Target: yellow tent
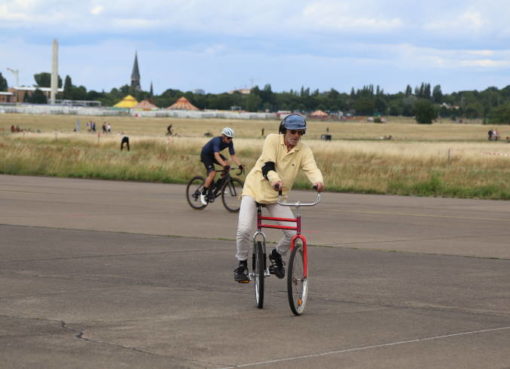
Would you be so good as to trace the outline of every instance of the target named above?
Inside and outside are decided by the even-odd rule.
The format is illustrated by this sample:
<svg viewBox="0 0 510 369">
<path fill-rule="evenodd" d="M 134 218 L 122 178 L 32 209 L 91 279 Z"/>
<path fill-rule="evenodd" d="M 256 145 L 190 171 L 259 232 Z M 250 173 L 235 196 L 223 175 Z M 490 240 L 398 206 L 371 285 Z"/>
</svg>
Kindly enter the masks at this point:
<svg viewBox="0 0 510 369">
<path fill-rule="evenodd" d="M 121 108 L 132 108 L 138 104 L 138 102 L 133 96 L 129 95 L 127 95 L 119 102 L 112 107 Z"/>
</svg>

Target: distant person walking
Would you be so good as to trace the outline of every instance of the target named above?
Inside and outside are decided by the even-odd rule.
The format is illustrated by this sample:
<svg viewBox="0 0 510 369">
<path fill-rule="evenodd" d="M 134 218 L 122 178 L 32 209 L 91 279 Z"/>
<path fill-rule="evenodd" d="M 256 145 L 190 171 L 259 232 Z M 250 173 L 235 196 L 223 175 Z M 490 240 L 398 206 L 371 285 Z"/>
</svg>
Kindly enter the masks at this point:
<svg viewBox="0 0 510 369">
<path fill-rule="evenodd" d="M 125 145 L 128 151 L 130 151 L 130 146 L 129 137 L 126 135 L 125 135 L 122 133 L 123 136 L 121 140 L 121 147 L 120 145 L 121 152 L 124 148 Z"/>
</svg>

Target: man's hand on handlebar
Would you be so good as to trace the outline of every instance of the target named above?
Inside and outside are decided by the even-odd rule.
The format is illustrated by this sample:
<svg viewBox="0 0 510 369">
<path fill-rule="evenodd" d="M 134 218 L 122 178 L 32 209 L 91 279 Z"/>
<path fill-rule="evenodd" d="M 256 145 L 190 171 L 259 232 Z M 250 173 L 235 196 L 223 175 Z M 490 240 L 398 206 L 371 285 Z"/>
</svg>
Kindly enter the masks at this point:
<svg viewBox="0 0 510 369">
<path fill-rule="evenodd" d="M 320 182 L 318 182 L 314 184 L 313 187 L 317 192 L 323 192 L 324 190 L 324 184 Z"/>
<path fill-rule="evenodd" d="M 273 189 L 276 191 L 281 192 L 283 189 L 283 183 L 280 181 L 277 182 L 273 184 Z"/>
</svg>

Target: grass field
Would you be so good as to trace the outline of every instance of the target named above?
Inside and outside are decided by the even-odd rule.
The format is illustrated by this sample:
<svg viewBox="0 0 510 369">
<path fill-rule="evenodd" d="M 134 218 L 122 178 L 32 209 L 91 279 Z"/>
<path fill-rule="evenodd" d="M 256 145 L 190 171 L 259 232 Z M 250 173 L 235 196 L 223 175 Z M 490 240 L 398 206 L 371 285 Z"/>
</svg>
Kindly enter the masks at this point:
<svg viewBox="0 0 510 369">
<path fill-rule="evenodd" d="M 208 120 L 118 117 L 39 116 L 15 114 L 0 114 L 0 133 L 1 173 L 184 183 L 193 175 L 204 172 L 199 160 L 200 147 L 209 139 L 204 133 L 218 134 L 222 127 L 230 125 L 236 132 L 235 146 L 239 156 L 250 168 L 259 155 L 263 140 L 261 133 L 276 132 L 278 121 Z M 510 199 L 510 144 L 505 141 L 487 142 L 487 131 L 490 127 L 474 122 L 467 124 L 442 122 L 431 125 L 419 125 L 408 119 L 395 119 L 383 124 L 360 122 L 309 122 L 309 130 L 303 139 L 313 148 L 318 163 L 325 176 L 328 190 L 350 192 L 428 196 L 469 197 L 492 199 Z M 104 120 L 112 125 L 113 132 L 107 135 L 86 132 L 85 122 L 94 120 L 99 131 Z M 129 135 L 132 148 L 131 152 L 119 151 L 121 132 Z M 497 126 L 502 137 L 510 136 L 510 126 Z M 172 124 L 177 137 L 164 136 L 168 124 Z M 30 131 L 10 134 L 11 124 Z M 319 136 L 327 132 L 332 135 L 333 141 L 321 141 Z M 302 188 L 310 186 L 302 176 L 295 185 Z M 73 132 L 77 118 L 81 121 L 81 132 Z M 380 139 L 389 135 L 393 136 L 391 140 Z"/>
<path fill-rule="evenodd" d="M 109 122 L 112 126 L 114 133 L 124 132 L 130 135 L 141 136 L 164 136 L 168 124 L 173 124 L 174 132 L 181 136 L 198 137 L 203 137 L 204 133 L 209 132 L 215 135 L 225 126 L 231 126 L 236 132 L 237 137 L 246 138 L 260 137 L 262 128 L 266 134 L 277 131 L 278 121 L 252 120 L 187 119 L 165 118 L 107 117 L 95 117 L 68 115 L 37 115 L 15 114 L 0 114 L 0 128 L 4 133 L 9 131 L 11 125 L 34 131 L 38 130 L 44 133 L 52 133 L 56 132 L 67 133 L 73 132 L 77 120 L 81 121 L 81 133 L 86 133 L 86 122 L 95 121 L 99 130 L 103 122 Z M 484 142 L 487 138 L 488 126 L 481 125 L 478 121 L 468 124 L 453 123 L 445 120 L 433 125 L 418 125 L 412 118 L 390 118 L 388 122 L 383 124 L 369 123 L 365 120 L 336 122 L 310 121 L 306 139 L 319 139 L 322 134 L 328 133 L 332 135 L 334 140 L 378 140 L 382 137 L 391 135 L 393 140 L 402 141 L 414 140 L 425 141 L 475 141 Z M 500 133 L 502 137 L 510 136 L 510 126 L 500 126 Z"/>
</svg>

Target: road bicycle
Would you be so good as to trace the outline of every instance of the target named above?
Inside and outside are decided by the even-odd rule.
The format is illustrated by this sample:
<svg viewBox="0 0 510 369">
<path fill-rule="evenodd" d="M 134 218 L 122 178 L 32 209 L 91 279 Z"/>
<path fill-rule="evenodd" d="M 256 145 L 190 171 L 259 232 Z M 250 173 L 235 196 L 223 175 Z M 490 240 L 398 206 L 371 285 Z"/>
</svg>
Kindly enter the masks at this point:
<svg viewBox="0 0 510 369">
<path fill-rule="evenodd" d="M 220 175 L 218 180 L 213 183 L 207 194 L 208 204 L 214 202 L 216 198 L 221 197 L 224 207 L 229 211 L 234 213 L 239 211 L 243 186 L 243 182 L 238 178 L 232 177 L 229 171 L 238 169 L 237 175 L 241 175 L 245 171 L 241 168 L 231 168 L 229 169 L 216 170 Z M 188 183 L 186 189 L 186 197 L 189 204 L 193 209 L 201 210 L 207 207 L 200 200 L 200 195 L 204 187 L 205 179 L 203 176 L 194 176 Z"/>
<path fill-rule="evenodd" d="M 302 234 L 300 208 L 304 206 L 316 206 L 320 201 L 320 193 L 317 192 L 315 201 L 306 203 L 300 201 L 292 203 L 282 202 L 281 192 L 279 195 L 278 204 L 283 206 L 296 207 L 295 218 L 285 218 L 262 216 L 262 208 L 264 205 L 257 203 L 257 229 L 253 237 L 252 270 L 249 274 L 250 280 L 254 280 L 256 305 L 259 309 L 263 309 L 264 299 L 264 284 L 265 278 L 270 276 L 266 255 L 266 237 L 262 230 L 264 228 L 288 230 L 295 230 L 296 234 L 291 238 L 287 275 L 287 288 L 288 300 L 291 311 L 296 315 L 301 315 L 304 311 L 306 305 L 308 294 L 308 254 L 306 237 Z M 279 224 L 279 222 L 295 223 L 290 226 Z M 278 222 L 278 224 L 263 222 L 265 221 L 274 222 Z"/>
</svg>

